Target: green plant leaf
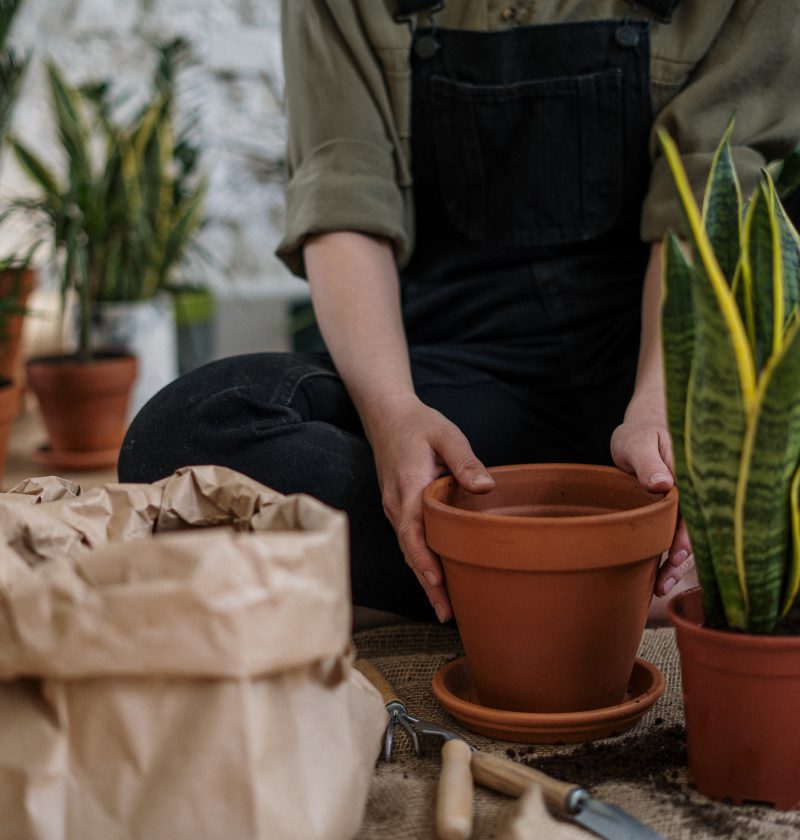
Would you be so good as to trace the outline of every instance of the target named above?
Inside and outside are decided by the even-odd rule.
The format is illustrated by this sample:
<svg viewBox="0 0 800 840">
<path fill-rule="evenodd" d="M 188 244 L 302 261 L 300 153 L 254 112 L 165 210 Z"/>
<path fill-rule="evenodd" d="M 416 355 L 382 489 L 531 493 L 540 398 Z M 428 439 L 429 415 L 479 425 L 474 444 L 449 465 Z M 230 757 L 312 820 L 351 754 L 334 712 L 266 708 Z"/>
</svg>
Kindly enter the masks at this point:
<svg viewBox="0 0 800 840">
<path fill-rule="evenodd" d="M 788 571 L 786 590 L 782 612 L 782 617 L 786 616 L 794 605 L 800 586 L 800 464 L 794 474 L 790 488 L 790 504 L 792 539 L 791 558 L 790 567 Z"/>
<path fill-rule="evenodd" d="M 687 400 L 691 382 L 694 356 L 694 315 L 692 295 L 693 268 L 686 261 L 676 237 L 670 231 L 665 238 L 663 254 L 663 300 L 661 312 L 661 325 L 668 423 L 671 435 L 676 481 L 680 496 L 680 509 L 689 533 L 703 595 L 703 601 L 706 623 L 712 627 L 724 624 L 724 613 L 708 543 L 707 527 L 687 462 L 686 443 Z"/>
<path fill-rule="evenodd" d="M 780 343 L 783 327 L 783 290 L 776 287 L 776 271 L 780 271 L 780 264 L 773 259 L 776 237 L 774 213 L 771 197 L 766 183 L 762 181 L 754 194 L 748 207 L 743 228 L 742 268 L 747 284 L 752 291 L 756 339 L 755 346 L 756 370 L 761 371 L 769 357 Z M 776 331 L 776 323 L 780 325 Z"/>
<path fill-rule="evenodd" d="M 740 248 L 740 229 L 742 213 L 742 204 L 741 191 L 731 155 L 730 139 L 733 129 L 732 120 L 715 152 L 704 195 L 702 219 L 712 247 L 724 275 L 732 287 L 739 260 Z"/>
<path fill-rule="evenodd" d="M 89 148 L 91 133 L 81 114 L 81 98 L 78 90 L 67 83 L 53 64 L 47 64 L 47 70 L 51 95 L 59 134 L 69 162 L 70 181 L 75 184 L 92 184 L 92 168 Z"/>
<path fill-rule="evenodd" d="M 10 138 L 9 142 L 20 166 L 23 170 L 43 191 L 46 199 L 60 206 L 62 199 L 62 191 L 54 174 L 40 159 L 24 145 L 14 138 Z"/>
<path fill-rule="evenodd" d="M 787 563 L 791 548 L 790 484 L 800 458 L 800 324 L 796 323 L 777 353 L 770 358 L 760 380 L 755 412 L 744 439 L 740 477 L 736 497 L 736 523 L 737 551 L 744 558 L 749 611 L 748 628 L 752 633 L 772 632 L 780 615 Z"/>
<path fill-rule="evenodd" d="M 661 130 L 659 138 L 678 190 L 696 257 L 692 287 L 695 318 L 694 364 L 688 390 L 686 460 L 693 484 L 707 527 L 709 549 L 727 621 L 730 626 L 744 628 L 748 619 L 744 571 L 735 549 L 734 504 L 743 439 L 756 390 L 755 369 L 748 339 L 731 288 L 722 272 L 705 228 L 677 148 L 667 133 Z"/>
<path fill-rule="evenodd" d="M 800 304 L 800 238 L 778 197 L 777 192 L 774 188 L 770 192 L 772 199 L 774 222 L 779 232 L 779 236 L 781 260 L 781 276 L 783 291 L 783 310 L 786 315 L 783 331 L 787 329 L 789 318 L 794 311 Z"/>
</svg>

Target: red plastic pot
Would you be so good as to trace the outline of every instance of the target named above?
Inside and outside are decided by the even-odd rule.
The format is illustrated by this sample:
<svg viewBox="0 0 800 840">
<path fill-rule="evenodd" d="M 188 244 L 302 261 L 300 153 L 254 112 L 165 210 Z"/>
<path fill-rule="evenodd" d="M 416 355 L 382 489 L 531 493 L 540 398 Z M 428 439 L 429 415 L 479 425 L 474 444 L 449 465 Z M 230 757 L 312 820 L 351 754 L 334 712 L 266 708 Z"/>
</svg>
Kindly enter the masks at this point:
<svg viewBox="0 0 800 840">
<path fill-rule="evenodd" d="M 692 781 L 700 792 L 712 798 L 740 804 L 747 802 L 769 803 L 782 810 L 800 809 L 800 726 L 797 719 L 800 706 L 800 637 L 755 635 L 705 628 L 700 589 L 694 589 L 674 597 L 668 608 L 668 616 L 675 628 L 681 663 L 686 723 L 689 771 Z"/>
<path fill-rule="evenodd" d="M 462 490 L 450 476 L 438 480 L 424 490 L 423 503 L 427 543 L 441 557 L 448 589 L 480 704 L 496 709 L 531 712 L 575 712 L 617 705 L 624 699 L 646 619 L 660 557 L 672 542 L 677 514 L 677 491 L 654 495 L 641 488 L 635 477 L 611 467 L 565 464 L 539 464 L 491 468 L 497 487 L 486 495 L 474 495 Z"/>
</svg>

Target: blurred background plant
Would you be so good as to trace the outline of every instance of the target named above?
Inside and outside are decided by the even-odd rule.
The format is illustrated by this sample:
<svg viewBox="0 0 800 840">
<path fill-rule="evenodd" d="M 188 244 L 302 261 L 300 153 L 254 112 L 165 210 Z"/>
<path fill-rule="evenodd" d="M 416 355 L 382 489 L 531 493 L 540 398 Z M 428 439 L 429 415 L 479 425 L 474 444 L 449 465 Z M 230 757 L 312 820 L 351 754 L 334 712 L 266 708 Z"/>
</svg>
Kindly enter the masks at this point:
<svg viewBox="0 0 800 840">
<path fill-rule="evenodd" d="M 173 83 L 176 63 L 183 47 L 179 39 L 159 47 L 159 58 L 149 99 L 127 120 L 119 116 L 122 98 L 115 96 L 108 81 L 78 87 L 69 84 L 54 63 L 46 66 L 52 110 L 65 167 L 64 175 L 56 173 L 19 138 L 9 138 L 17 160 L 38 191 L 35 197 L 18 199 L 14 206 L 33 213 L 43 224 L 58 266 L 63 307 L 68 292 L 75 291 L 78 302 L 78 358 L 89 359 L 92 354 L 92 323 L 99 303 L 147 300 L 167 287 L 177 267 L 195 241 L 195 235 L 201 224 L 206 183 L 197 173 L 198 153 L 186 133 L 175 136 Z"/>
<path fill-rule="evenodd" d="M 28 271 L 38 242 L 23 251 L 8 254 L 0 258 L 0 362 L 0 377 L 11 379 L 16 365 L 16 352 L 6 352 L 6 348 L 13 340 L 18 339 L 21 329 L 21 318 L 25 312 L 25 300 L 33 285 L 32 274 Z M 29 54 L 22 55 L 8 44 L 9 33 L 23 0 L 0 0 L 0 155 L 4 151 L 7 131 L 29 61 Z M 6 211 L 0 213 L 0 221 L 6 220 Z"/>
</svg>

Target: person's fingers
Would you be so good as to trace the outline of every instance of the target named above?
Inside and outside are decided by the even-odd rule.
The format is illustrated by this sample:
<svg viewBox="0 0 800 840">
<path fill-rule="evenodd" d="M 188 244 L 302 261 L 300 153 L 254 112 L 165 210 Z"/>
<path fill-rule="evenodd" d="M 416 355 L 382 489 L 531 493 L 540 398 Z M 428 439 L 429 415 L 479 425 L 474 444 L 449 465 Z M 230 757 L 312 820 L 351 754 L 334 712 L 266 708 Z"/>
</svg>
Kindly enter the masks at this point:
<svg viewBox="0 0 800 840">
<path fill-rule="evenodd" d="M 667 595 L 674 587 L 688 572 L 694 566 L 694 559 L 687 529 L 684 520 L 680 518 L 667 558 L 660 568 L 657 577 L 654 590 L 655 594 L 659 596 Z"/>
<path fill-rule="evenodd" d="M 436 554 L 429 549 L 425 541 L 421 507 L 417 508 L 409 498 L 404 506 L 396 526 L 396 531 L 402 552 L 407 563 L 414 572 L 423 588 L 440 622 L 444 623 L 452 617 L 452 610 L 445 586 L 441 564 Z"/>
<path fill-rule="evenodd" d="M 670 468 L 662 456 L 662 445 L 658 431 L 652 427 L 640 429 L 630 432 L 626 431 L 623 424 L 615 433 L 612 450 L 616 462 L 619 467 L 635 474 L 643 487 L 652 492 L 666 492 L 671 488 L 674 482 Z"/>
<path fill-rule="evenodd" d="M 455 426 L 449 425 L 440 429 L 433 442 L 440 457 L 462 488 L 470 492 L 477 493 L 485 493 L 491 491 L 495 486 L 495 481 L 484 465 L 475 455 L 466 437 Z"/>
<path fill-rule="evenodd" d="M 410 483 L 400 483 L 397 493 L 384 494 L 384 510 L 395 530 L 402 553 L 406 562 L 415 574 L 440 622 L 444 623 L 452 617 L 452 609 L 444 583 L 444 578 L 441 564 L 436 554 L 431 551 L 426 544 L 422 517 L 421 490 Z"/>
</svg>

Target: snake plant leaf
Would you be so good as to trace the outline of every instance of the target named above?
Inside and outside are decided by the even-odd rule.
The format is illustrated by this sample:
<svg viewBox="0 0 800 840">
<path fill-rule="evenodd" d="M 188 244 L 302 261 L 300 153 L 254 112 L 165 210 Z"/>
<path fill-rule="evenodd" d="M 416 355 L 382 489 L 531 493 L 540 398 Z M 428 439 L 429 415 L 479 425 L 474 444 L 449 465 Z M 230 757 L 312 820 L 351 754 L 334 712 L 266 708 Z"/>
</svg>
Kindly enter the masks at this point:
<svg viewBox="0 0 800 840">
<path fill-rule="evenodd" d="M 786 616 L 792 608 L 800 590 L 800 465 L 798 465 L 792 480 L 790 490 L 790 504 L 792 539 L 791 564 L 787 578 L 786 590 L 782 612 L 782 617 Z"/>
<path fill-rule="evenodd" d="M 746 582 L 749 612 L 748 629 L 755 633 L 772 632 L 780 615 L 785 579 L 786 560 L 791 550 L 791 534 L 790 485 L 800 459 L 800 324 L 796 323 L 778 352 L 770 358 L 760 380 L 755 412 L 744 440 L 740 477 L 735 506 L 737 552 L 745 560 Z"/>
<path fill-rule="evenodd" d="M 789 318 L 800 303 L 800 238 L 778 197 L 777 190 L 773 188 L 772 192 L 774 221 L 779 231 L 783 293 L 783 310 L 787 317 L 784 326 L 785 331 L 788 327 Z"/>
<path fill-rule="evenodd" d="M 757 370 L 761 371 L 769 357 L 780 343 L 783 325 L 783 292 L 776 294 L 775 272 L 778 267 L 772 255 L 775 242 L 774 215 L 772 208 L 772 201 L 766 184 L 762 181 L 754 194 L 746 214 L 743 231 L 742 266 L 747 284 L 752 291 L 754 316 L 756 331 L 755 356 Z M 780 327 L 776 330 L 776 323 L 780 323 Z"/>
<path fill-rule="evenodd" d="M 663 299 L 661 313 L 661 325 L 668 424 L 671 435 L 676 483 L 679 491 L 681 515 L 685 520 L 692 546 L 703 595 L 704 614 L 707 625 L 714 627 L 724 624 L 724 612 L 711 560 L 706 524 L 692 480 L 686 453 L 686 430 L 687 398 L 691 382 L 694 351 L 694 317 L 692 295 L 693 272 L 682 251 L 676 237 L 669 231 L 665 238 L 663 254 Z"/>
<path fill-rule="evenodd" d="M 730 144 L 730 139 L 733 129 L 733 121 L 731 121 L 714 155 L 704 195 L 702 219 L 714 252 L 724 275 L 732 286 L 739 260 L 740 244 L 740 229 L 742 214 L 742 200 L 740 186 L 733 163 Z"/>
<path fill-rule="evenodd" d="M 20 166 L 27 174 L 44 192 L 48 200 L 60 203 L 61 193 L 56 176 L 39 157 L 19 141 L 13 138 L 8 139 Z"/>
<path fill-rule="evenodd" d="M 707 525 L 708 543 L 727 622 L 731 627 L 744 628 L 748 619 L 744 572 L 735 548 L 734 503 L 744 436 L 756 389 L 755 367 L 745 329 L 731 289 L 722 272 L 705 228 L 677 148 L 664 130 L 659 133 L 662 148 L 676 184 L 696 256 L 692 288 L 695 317 L 695 346 L 694 364 L 689 386 L 686 458 L 695 491 Z"/>
<path fill-rule="evenodd" d="M 694 366 L 688 393 L 688 412 L 687 463 L 706 524 L 710 553 L 728 626 L 744 628 L 747 620 L 747 601 L 741 558 L 736 554 L 734 504 L 744 437 L 747 426 L 747 411 L 736 360 L 735 338 L 728 329 L 712 284 L 702 267 L 694 266 L 693 298 L 696 317 Z"/>
<path fill-rule="evenodd" d="M 89 146 L 91 134 L 81 114 L 81 98 L 78 90 L 67 83 L 53 64 L 47 64 L 47 71 L 50 89 L 58 131 L 64 148 L 67 153 L 71 183 L 82 182 L 91 182 L 92 167 Z"/>
</svg>

